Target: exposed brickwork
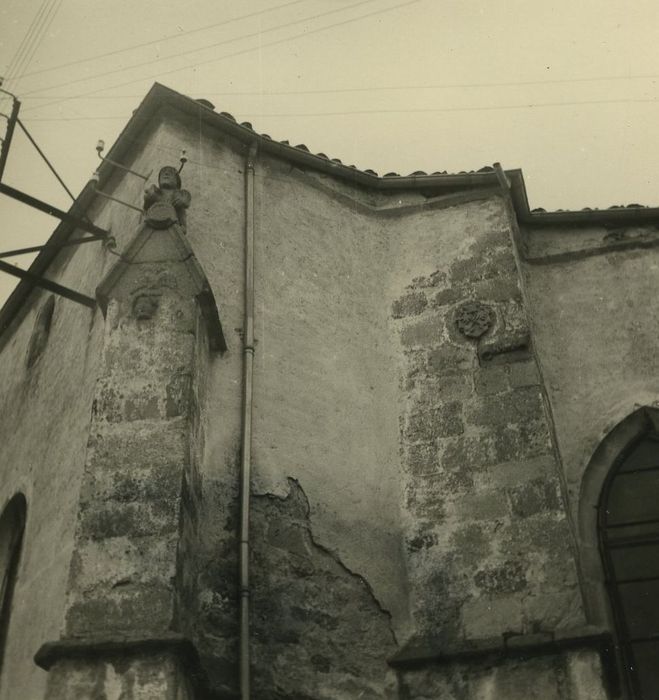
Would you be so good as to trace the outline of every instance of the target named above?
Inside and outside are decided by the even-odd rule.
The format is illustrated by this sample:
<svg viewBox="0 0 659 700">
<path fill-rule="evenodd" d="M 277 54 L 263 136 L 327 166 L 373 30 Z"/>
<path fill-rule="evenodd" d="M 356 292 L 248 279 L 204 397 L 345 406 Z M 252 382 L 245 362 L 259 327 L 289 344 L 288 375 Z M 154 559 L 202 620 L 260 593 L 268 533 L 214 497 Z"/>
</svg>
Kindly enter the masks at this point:
<svg viewBox="0 0 659 700">
<path fill-rule="evenodd" d="M 385 661 L 396 649 L 390 617 L 375 598 L 367 582 L 358 573 L 348 570 L 340 559 L 314 540 L 309 520 L 309 504 L 298 482 L 290 481 L 290 493 L 286 499 L 259 497 L 254 499 L 254 623 L 255 653 L 260 662 L 256 678 L 256 695 L 265 699 L 339 697 L 383 698 L 394 697 L 395 678 Z"/>
<path fill-rule="evenodd" d="M 271 700 L 294 698 L 309 700 L 325 697 L 397 698 L 395 674 L 386 661 L 397 649 L 389 614 L 380 606 L 368 584 L 358 573 L 350 571 L 339 558 L 315 540 L 309 518 L 309 505 L 301 485 L 289 479 L 290 491 L 286 498 L 265 495 L 252 497 L 252 624 L 251 628 L 255 697 Z M 214 553 L 212 567 L 203 573 L 202 607 L 199 634 L 203 653 L 216 686 L 229 693 L 237 690 L 236 666 L 237 604 L 235 569 L 236 559 L 236 501 L 230 508 L 234 514 L 225 522 L 223 551 Z"/>
<path fill-rule="evenodd" d="M 393 307 L 392 322 L 397 329 L 406 364 L 401 382 L 404 398 L 401 420 L 401 441 L 405 480 L 404 501 L 412 606 L 417 635 L 439 637 L 441 644 L 511 633 L 526 633 L 578 624 L 583 620 L 568 527 L 563 507 L 540 381 L 530 347 L 529 332 L 509 237 L 497 231 L 485 235 L 445 271 L 415 279 Z M 478 313 L 479 322 L 492 324 L 482 337 L 467 337 L 456 322 L 457 311 L 463 326 L 465 313 Z M 473 697 L 457 692 L 449 697 Z"/>
</svg>

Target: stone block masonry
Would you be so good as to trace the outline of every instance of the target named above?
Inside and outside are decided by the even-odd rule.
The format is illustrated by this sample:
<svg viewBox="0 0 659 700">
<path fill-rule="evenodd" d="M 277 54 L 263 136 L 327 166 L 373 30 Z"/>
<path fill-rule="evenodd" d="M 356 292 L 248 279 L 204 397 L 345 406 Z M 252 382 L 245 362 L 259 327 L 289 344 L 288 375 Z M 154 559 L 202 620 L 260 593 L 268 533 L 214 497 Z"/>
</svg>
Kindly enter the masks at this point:
<svg viewBox="0 0 659 700">
<path fill-rule="evenodd" d="M 404 521 L 412 612 L 417 639 L 430 639 L 445 651 L 468 640 L 544 632 L 581 625 L 584 621 L 574 559 L 540 379 L 535 362 L 512 246 L 507 233 L 483 233 L 448 269 L 414 279 L 391 309 L 391 322 L 398 334 L 402 356 L 400 435 L 404 490 Z"/>
<path fill-rule="evenodd" d="M 212 329 L 206 332 L 197 298 L 204 290 L 203 278 L 178 225 L 162 230 L 142 229 L 97 292 L 105 309 L 105 339 L 102 369 L 96 386 L 69 581 L 64 638 L 45 647 L 39 655 L 49 672 L 48 699 L 81 697 L 159 697 L 181 700 L 194 697 L 181 654 L 181 647 L 190 648 L 191 621 L 196 611 L 195 569 L 198 535 L 198 514 L 201 497 L 198 463 L 203 447 L 203 435 L 199 420 L 204 368 Z M 192 646 L 191 656 L 196 663 L 196 652 Z"/>
<path fill-rule="evenodd" d="M 159 306 L 153 318 L 138 318 L 134 312 L 134 298 L 144 294 L 144 270 L 140 275 L 141 289 L 112 301 L 108 309 L 105 371 L 99 382 L 93 408 L 86 474 L 81 494 L 78 539 L 71 571 L 71 589 L 67 625 L 69 635 L 94 635 L 101 624 L 108 632 L 126 634 L 157 633 L 172 626 L 176 604 L 175 577 L 183 476 L 189 461 L 188 415 L 194 346 L 195 318 L 192 311 L 171 286 L 159 288 L 157 282 L 166 276 L 162 270 L 152 269 L 153 285 L 146 285 Z M 105 571 L 98 564 L 106 559 L 114 564 Z"/>
</svg>

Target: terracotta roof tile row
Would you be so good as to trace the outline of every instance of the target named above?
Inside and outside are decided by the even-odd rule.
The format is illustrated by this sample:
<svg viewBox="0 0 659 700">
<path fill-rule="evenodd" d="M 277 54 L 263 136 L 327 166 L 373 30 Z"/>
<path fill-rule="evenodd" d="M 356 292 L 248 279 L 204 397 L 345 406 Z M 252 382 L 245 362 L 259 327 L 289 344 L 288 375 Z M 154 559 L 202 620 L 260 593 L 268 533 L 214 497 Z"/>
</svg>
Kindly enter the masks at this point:
<svg viewBox="0 0 659 700">
<path fill-rule="evenodd" d="M 277 143 L 279 143 L 316 156 L 317 157 L 333 162 L 339 165 L 346 165 L 338 158 L 331 158 L 326 154 L 321 152 L 313 154 L 305 144 L 299 144 L 295 146 L 291 146 L 289 140 L 282 140 Z M 393 172 L 386 173 L 383 177 L 389 178 L 400 177 L 417 177 L 441 175 L 447 175 L 448 171 L 437 171 L 430 173 L 418 170 L 407 176 L 403 176 L 399 173 Z M 259 137 L 274 141 L 269 134 L 259 133 L 255 131 L 251 122 L 240 122 L 239 125 L 253 132 Z M 461 171 L 457 174 L 466 174 L 494 172 L 494 168 L 490 166 L 485 166 L 477 170 Z M 378 173 L 371 169 L 365 169 L 361 170 L 354 165 L 347 165 L 346 167 L 371 175 L 375 177 L 379 177 Z M 203 98 L 199 98 L 194 101 L 211 110 L 215 111 L 215 106 L 209 101 Z M 216 113 L 234 123 L 239 124 L 233 115 L 225 111 L 217 112 Z"/>
<path fill-rule="evenodd" d="M 283 145 L 310 154 L 322 159 L 375 177 L 379 177 L 378 173 L 371 169 L 360 169 L 353 165 L 345 165 L 339 158 L 331 158 L 322 152 L 313 154 L 305 144 L 299 144 L 293 147 L 287 139 L 277 142 Z M 594 212 L 610 210 L 635 209 L 651 209 L 651 207 L 635 203 L 624 205 L 613 205 L 605 209 L 587 207 L 581 208 L 582 212 Z M 424 177 L 440 175 L 448 175 L 448 171 L 437 171 L 430 173 L 418 170 L 407 176 L 402 176 L 394 171 L 384 174 L 383 178 Z M 477 170 L 463 171 L 452 174 L 465 175 L 495 172 L 493 166 L 485 166 Z M 250 122 L 244 121 L 239 126 L 254 132 L 258 137 L 274 141 L 270 135 L 256 132 Z M 564 212 L 568 212 L 572 210 L 560 209 L 549 211 L 541 207 L 531 210 L 531 213 L 540 214 L 546 214 Z M 195 101 L 209 109 L 215 111 L 215 106 L 208 100 L 200 98 Z M 230 113 L 222 111 L 216 113 L 234 123 L 238 123 L 235 117 Z"/>
<path fill-rule="evenodd" d="M 579 211 L 593 211 L 591 212 L 599 211 L 629 209 L 649 209 L 653 207 L 636 203 L 632 203 L 628 204 L 612 205 L 604 209 L 596 207 L 584 207 Z M 552 210 L 552 212 L 548 212 L 545 208 L 538 207 L 531 210 L 531 213 L 541 213 L 564 212 L 571 211 L 573 210 L 560 209 Z"/>
</svg>

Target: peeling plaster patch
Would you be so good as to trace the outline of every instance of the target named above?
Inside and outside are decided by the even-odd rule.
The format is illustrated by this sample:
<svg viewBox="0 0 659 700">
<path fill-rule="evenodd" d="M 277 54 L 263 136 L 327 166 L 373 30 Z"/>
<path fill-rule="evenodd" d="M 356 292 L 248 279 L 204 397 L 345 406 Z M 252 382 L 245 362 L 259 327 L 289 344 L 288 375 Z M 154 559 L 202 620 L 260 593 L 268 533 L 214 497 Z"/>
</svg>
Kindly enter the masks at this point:
<svg viewBox="0 0 659 700">
<path fill-rule="evenodd" d="M 309 501 L 305 493 L 297 480 L 289 477 L 288 482 L 291 488 L 287 497 L 288 498 L 292 495 L 294 490 L 299 491 L 299 495 L 303 498 L 305 506 L 305 518 L 307 522 L 307 533 L 314 547 L 333 559 L 346 573 L 355 578 L 365 587 L 380 612 L 388 618 L 391 633 L 394 644 L 398 644 L 392 624 L 392 614 L 381 603 L 375 594 L 369 582 L 360 574 L 351 570 L 340 558 L 338 554 L 318 542 L 315 538 L 312 531 L 310 523 L 310 514 L 311 510 Z"/>
<path fill-rule="evenodd" d="M 348 568 L 336 554 L 315 540 L 310 523 L 310 504 L 300 484 L 289 477 L 287 494 L 283 496 L 267 493 L 252 496 L 251 527 L 252 558 L 251 627 L 255 696 L 265 699 L 351 697 L 369 699 L 396 697 L 396 676 L 385 661 L 398 649 L 389 612 L 377 600 L 369 583 L 364 577 Z M 217 552 L 214 573 L 202 595 L 205 607 L 204 643 L 208 665 L 220 657 L 226 669 L 235 663 L 235 649 L 227 644 L 228 638 L 213 640 L 212 635 L 217 633 L 219 619 L 236 618 L 237 597 L 233 569 L 228 570 L 229 561 L 217 562 Z M 225 526 L 226 541 L 221 549 L 229 554 L 231 566 L 235 566 L 235 555 L 229 553 L 235 546 L 237 520 L 235 516 Z M 226 586 L 226 573 L 232 577 Z"/>
</svg>

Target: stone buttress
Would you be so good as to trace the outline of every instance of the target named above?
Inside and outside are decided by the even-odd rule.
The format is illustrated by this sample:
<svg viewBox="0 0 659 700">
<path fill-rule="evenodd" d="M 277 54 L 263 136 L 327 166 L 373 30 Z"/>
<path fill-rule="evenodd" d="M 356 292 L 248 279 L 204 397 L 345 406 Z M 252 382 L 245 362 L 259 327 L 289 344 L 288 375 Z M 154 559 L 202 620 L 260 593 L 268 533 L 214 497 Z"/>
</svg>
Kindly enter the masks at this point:
<svg viewBox="0 0 659 700">
<path fill-rule="evenodd" d="M 190 640 L 189 621 L 193 618 L 194 568 L 200 488 L 197 459 L 203 440 L 198 418 L 204 370 L 212 351 L 225 349 L 219 318 L 209 285 L 190 247 L 173 206 L 152 196 L 144 223 L 96 291 L 105 319 L 104 356 L 95 394 L 69 582 L 65 625 L 61 639 L 47 644 L 37 653 L 36 662 L 50 671 L 47 695 L 48 700 L 116 697 L 129 698 L 155 697 L 188 700 L 199 681 L 196 652 Z"/>
<path fill-rule="evenodd" d="M 446 268 L 410 280 L 406 291 L 393 303 L 391 324 L 398 336 L 403 357 L 400 432 L 405 499 L 403 512 L 415 638 L 391 661 L 399 670 L 406 698 L 488 698 L 560 700 L 605 698 L 601 660 L 610 641 L 603 631 L 586 627 L 573 539 L 561 486 L 561 466 L 552 436 L 552 423 L 535 355 L 508 217 L 503 209 Z"/>
</svg>

